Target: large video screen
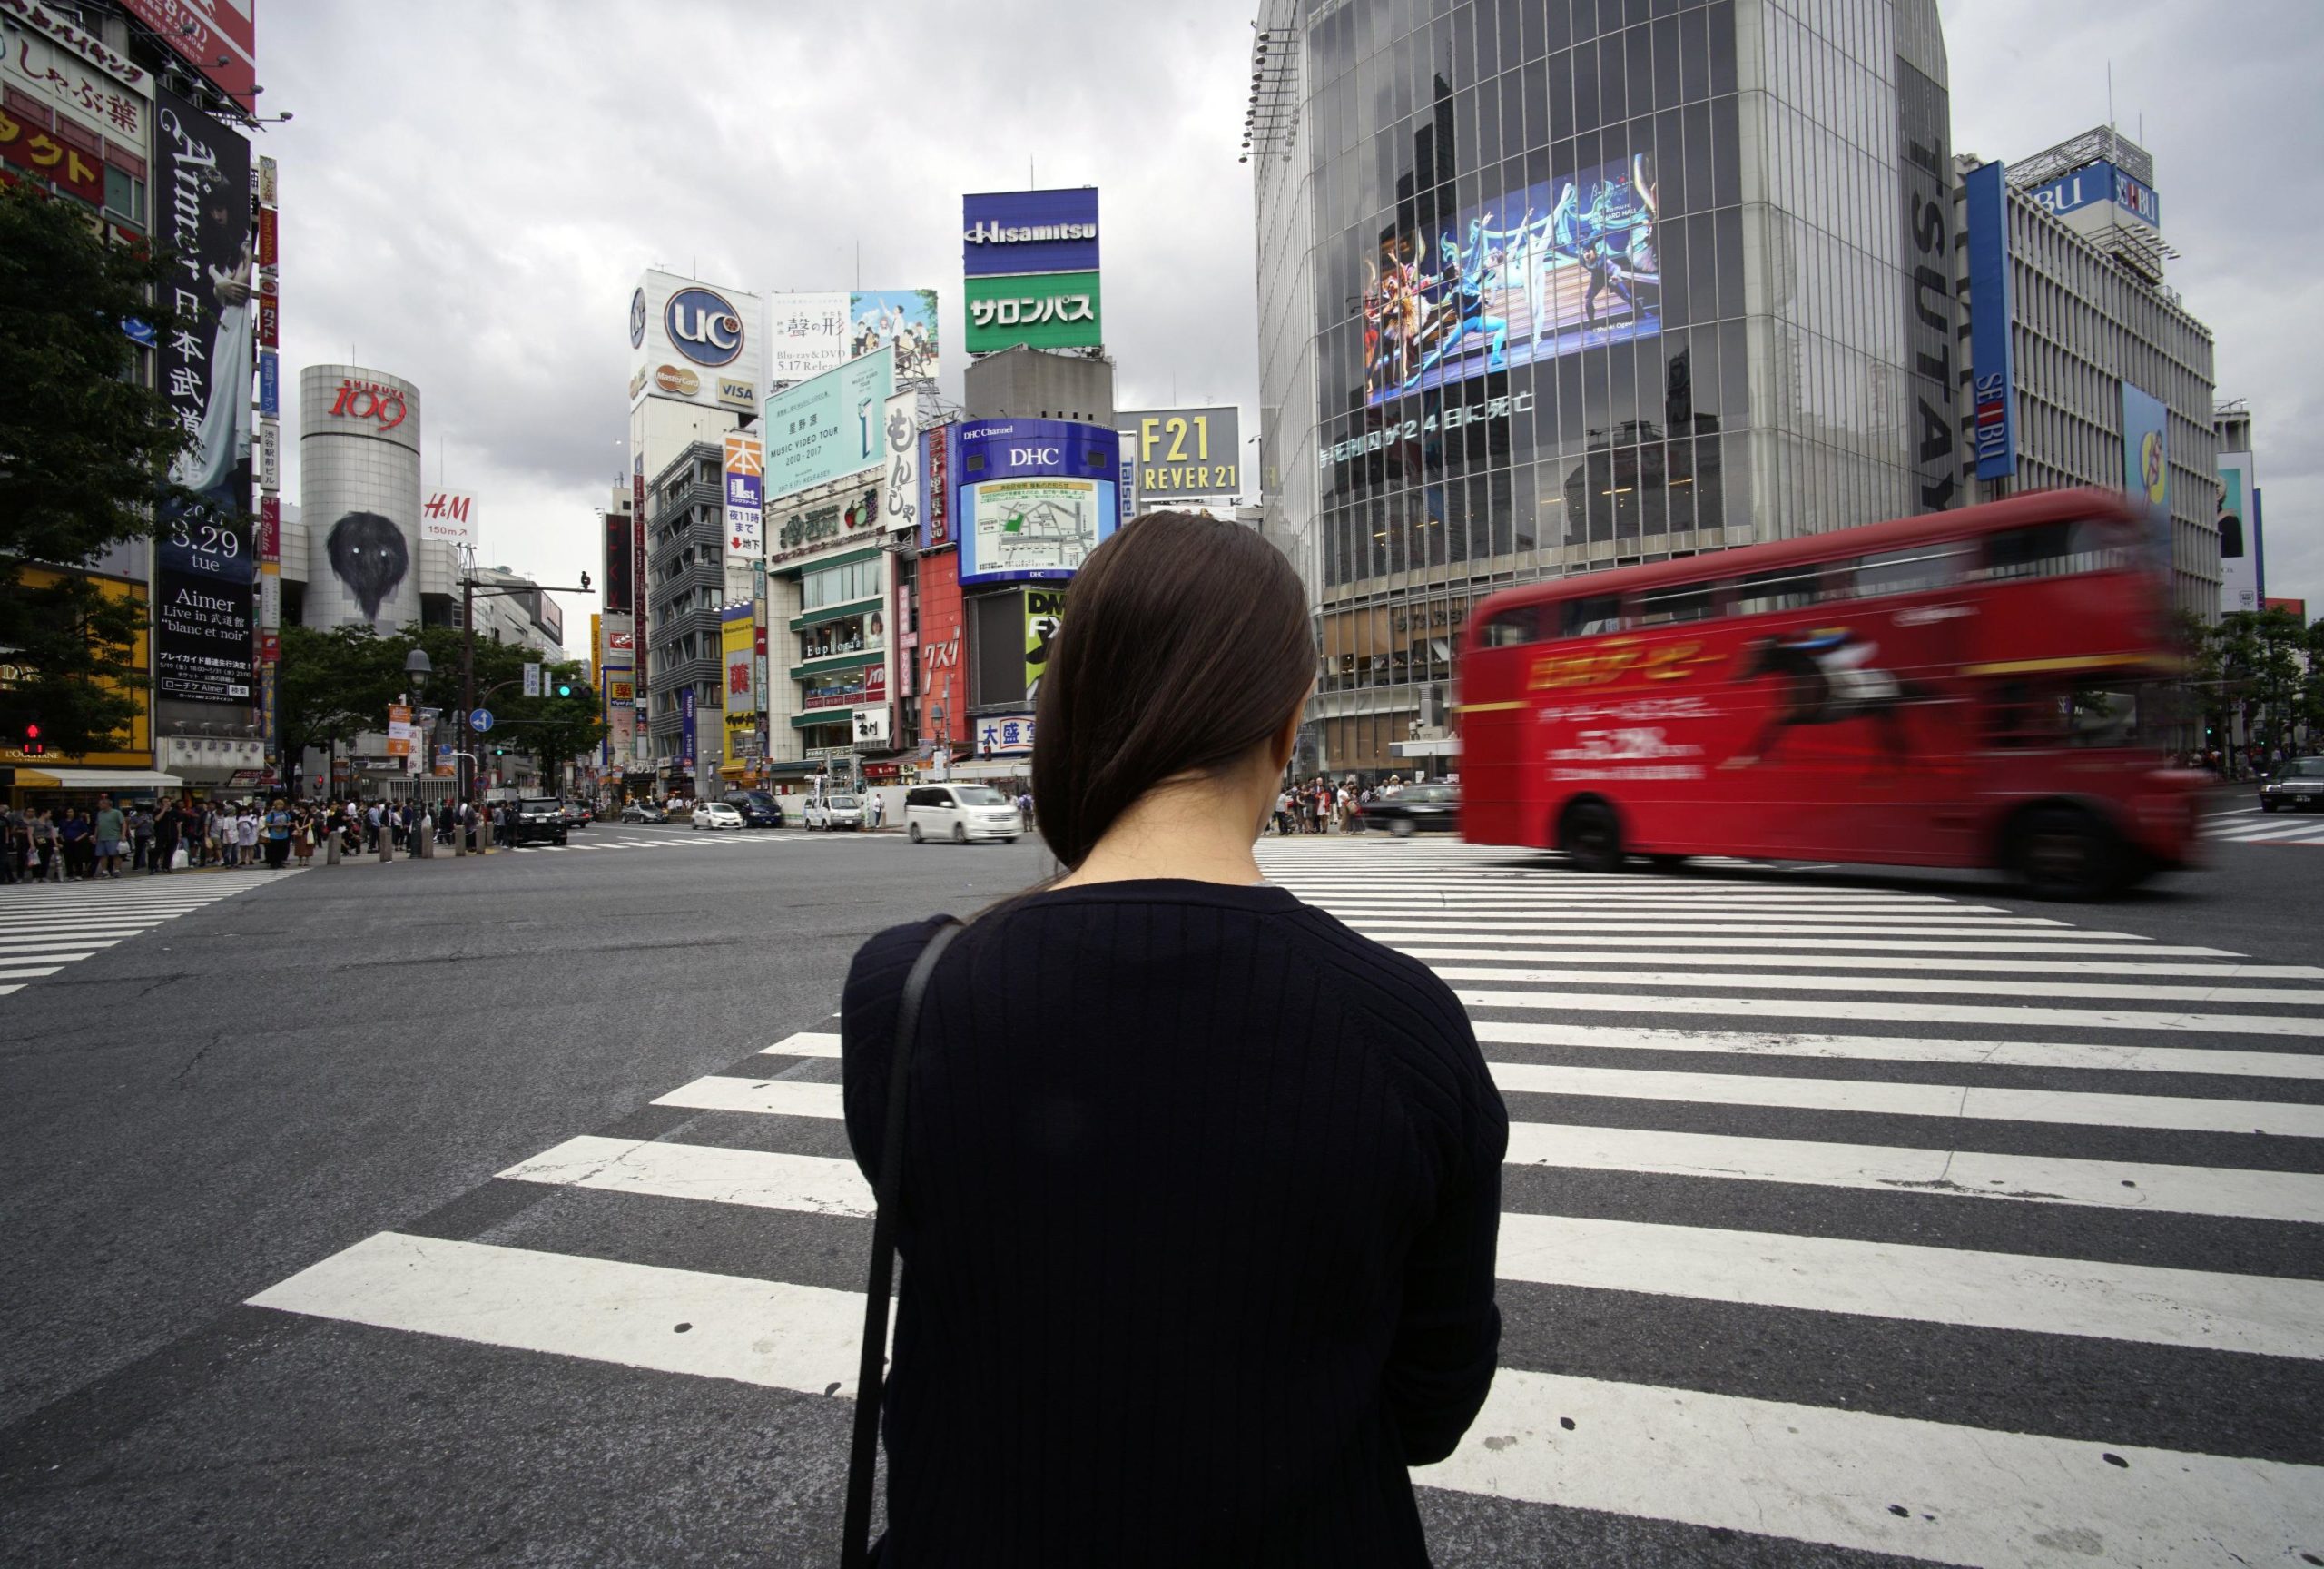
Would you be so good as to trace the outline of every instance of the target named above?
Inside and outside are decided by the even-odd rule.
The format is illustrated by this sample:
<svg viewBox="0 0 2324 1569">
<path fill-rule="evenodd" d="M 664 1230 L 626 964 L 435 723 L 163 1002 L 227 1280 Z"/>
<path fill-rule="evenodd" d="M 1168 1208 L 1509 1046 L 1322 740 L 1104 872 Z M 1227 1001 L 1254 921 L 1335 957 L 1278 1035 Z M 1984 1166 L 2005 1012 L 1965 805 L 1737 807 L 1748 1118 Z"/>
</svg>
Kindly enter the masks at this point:
<svg viewBox="0 0 2324 1569">
<path fill-rule="evenodd" d="M 1435 234 L 1403 230 L 1384 241 L 1369 271 L 1363 298 L 1367 400 L 1371 403 L 1593 347 L 1652 335 L 1661 331 L 1654 159 L 1643 153 L 1574 174 L 1562 175 L 1465 209 Z"/>
</svg>

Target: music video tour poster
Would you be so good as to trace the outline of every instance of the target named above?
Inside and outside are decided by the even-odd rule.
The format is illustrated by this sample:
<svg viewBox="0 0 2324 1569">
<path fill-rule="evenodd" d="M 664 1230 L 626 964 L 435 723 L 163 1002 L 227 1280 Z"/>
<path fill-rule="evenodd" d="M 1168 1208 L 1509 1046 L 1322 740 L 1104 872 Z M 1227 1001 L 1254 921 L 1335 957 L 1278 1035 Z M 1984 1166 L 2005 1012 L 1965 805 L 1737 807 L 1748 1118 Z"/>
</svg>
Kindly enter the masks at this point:
<svg viewBox="0 0 2324 1569">
<path fill-rule="evenodd" d="M 171 300 L 176 323 L 159 343 L 161 390 L 190 442 L 171 468 L 171 480 L 190 497 L 166 499 L 156 520 L 155 687 L 158 696 L 248 706 L 253 693 L 255 553 L 250 510 L 253 352 L 251 324 L 255 236 L 251 218 L 250 153 L 244 138 L 165 89 L 158 91 L 153 189 L 158 243 L 172 255 Z"/>
</svg>

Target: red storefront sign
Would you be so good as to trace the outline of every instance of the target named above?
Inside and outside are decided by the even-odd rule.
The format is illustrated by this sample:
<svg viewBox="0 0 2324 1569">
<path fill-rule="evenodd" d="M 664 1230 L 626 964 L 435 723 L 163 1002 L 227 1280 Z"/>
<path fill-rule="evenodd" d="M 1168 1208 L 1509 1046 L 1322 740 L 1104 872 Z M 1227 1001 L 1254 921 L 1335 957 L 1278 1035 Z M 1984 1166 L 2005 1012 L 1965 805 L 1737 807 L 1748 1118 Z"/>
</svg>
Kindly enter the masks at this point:
<svg viewBox="0 0 2324 1569">
<path fill-rule="evenodd" d="M 103 206 L 104 188 L 103 166 L 95 156 L 68 143 L 46 129 L 34 125 L 15 112 L 0 108 L 0 159 L 50 183 L 94 206 Z"/>
<path fill-rule="evenodd" d="M 968 735 L 963 647 L 963 605 L 958 577 L 958 553 L 946 551 L 922 555 L 919 564 L 918 647 L 912 651 L 920 705 L 921 745 L 943 745 Z"/>
<path fill-rule="evenodd" d="M 258 242 L 257 264 L 262 268 L 277 267 L 278 210 L 272 207 L 261 207 L 258 216 Z"/>
</svg>

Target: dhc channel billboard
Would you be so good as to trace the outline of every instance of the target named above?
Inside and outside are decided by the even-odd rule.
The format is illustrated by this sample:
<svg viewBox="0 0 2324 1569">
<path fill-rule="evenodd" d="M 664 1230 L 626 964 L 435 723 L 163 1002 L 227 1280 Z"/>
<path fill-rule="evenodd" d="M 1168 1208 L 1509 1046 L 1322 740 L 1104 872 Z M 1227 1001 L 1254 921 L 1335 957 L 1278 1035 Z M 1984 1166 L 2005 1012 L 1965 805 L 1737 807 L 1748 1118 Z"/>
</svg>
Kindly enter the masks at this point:
<svg viewBox="0 0 2324 1569">
<path fill-rule="evenodd" d="M 1078 422 L 1021 419 L 963 423 L 953 443 L 951 526 L 960 548 L 959 577 L 963 584 L 1069 579 L 1094 548 L 1114 532 L 1118 523 L 1119 438 L 1113 429 Z"/>
</svg>

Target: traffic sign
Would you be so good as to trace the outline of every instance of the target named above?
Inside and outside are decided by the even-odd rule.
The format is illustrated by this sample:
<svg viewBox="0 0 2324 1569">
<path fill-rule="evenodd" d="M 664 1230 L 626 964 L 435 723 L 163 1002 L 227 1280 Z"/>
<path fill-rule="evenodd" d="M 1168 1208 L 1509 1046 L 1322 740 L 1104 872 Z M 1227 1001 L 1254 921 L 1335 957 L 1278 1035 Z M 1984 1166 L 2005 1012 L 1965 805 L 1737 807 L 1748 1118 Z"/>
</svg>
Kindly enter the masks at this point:
<svg viewBox="0 0 2324 1569">
<path fill-rule="evenodd" d="M 471 712 L 468 717 L 471 730 L 479 734 L 487 732 L 493 727 L 494 716 L 488 709 L 478 707 Z"/>
</svg>

